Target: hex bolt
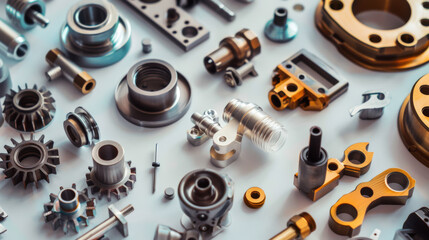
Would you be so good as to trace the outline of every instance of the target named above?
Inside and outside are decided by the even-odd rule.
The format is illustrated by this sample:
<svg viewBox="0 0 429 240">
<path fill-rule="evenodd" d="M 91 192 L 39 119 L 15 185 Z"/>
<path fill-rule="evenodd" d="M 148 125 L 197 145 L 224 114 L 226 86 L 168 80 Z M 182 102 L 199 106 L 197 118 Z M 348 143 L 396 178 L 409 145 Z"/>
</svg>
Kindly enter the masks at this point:
<svg viewBox="0 0 429 240">
<path fill-rule="evenodd" d="M 128 223 L 124 217 L 128 215 L 134 211 L 134 207 L 130 204 L 124 208 L 120 211 L 115 208 L 113 204 L 108 207 L 110 219 L 109 218 L 92 229 L 75 240 L 86 240 L 99 239 L 104 236 L 106 232 L 115 227 L 123 236 L 123 237 L 127 237 L 129 233 L 128 228 Z"/>
<path fill-rule="evenodd" d="M 145 54 L 147 54 L 151 52 L 152 50 L 152 44 L 150 39 L 146 38 L 144 39 L 143 39 L 141 43 L 142 45 L 142 52 Z"/>
<path fill-rule="evenodd" d="M 295 38 L 298 32 L 298 27 L 296 23 L 292 20 L 288 18 L 288 13 L 287 9 L 283 8 L 277 8 L 274 13 L 274 18 L 266 23 L 264 32 L 266 37 L 271 40 L 275 42 L 287 42 Z"/>
<path fill-rule="evenodd" d="M 6 11 L 7 15 L 15 25 L 21 28 L 26 30 L 34 28 L 36 24 L 43 28 L 47 27 L 49 23 L 49 19 L 45 18 L 45 3 L 41 0 L 7 0 Z"/>
<path fill-rule="evenodd" d="M 93 90 L 96 86 L 96 82 L 87 72 L 82 70 L 82 69 L 65 57 L 63 53 L 58 49 L 51 49 L 46 56 L 46 60 L 52 68 L 46 72 L 46 76 L 50 82 L 62 76 L 73 82 L 74 86 L 83 94 L 87 94 Z"/>
<path fill-rule="evenodd" d="M 275 236 L 270 239 L 271 240 L 289 240 L 302 239 L 300 240 L 307 238 L 316 228 L 316 224 L 314 220 L 311 215 L 305 212 L 302 213 L 294 216 L 290 219 L 289 220 L 287 224 L 287 228 Z"/>
<path fill-rule="evenodd" d="M 234 87 L 242 85 L 244 78 L 249 75 L 252 76 L 259 76 L 254 67 L 254 64 L 246 60 L 245 64 L 238 68 L 228 67 L 224 75 L 224 79 L 228 86 L 234 88 Z"/>
</svg>

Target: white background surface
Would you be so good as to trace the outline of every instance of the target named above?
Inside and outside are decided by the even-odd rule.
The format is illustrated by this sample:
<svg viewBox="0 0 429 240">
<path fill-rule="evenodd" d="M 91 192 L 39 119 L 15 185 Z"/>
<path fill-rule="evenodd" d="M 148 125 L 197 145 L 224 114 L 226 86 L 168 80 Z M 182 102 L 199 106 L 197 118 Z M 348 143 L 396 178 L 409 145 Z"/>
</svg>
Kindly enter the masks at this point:
<svg viewBox="0 0 429 240">
<path fill-rule="evenodd" d="M 347 239 L 334 233 L 328 228 L 329 209 L 341 196 L 353 190 L 357 184 L 369 180 L 388 168 L 399 167 L 409 172 L 416 180 L 414 195 L 405 206 L 380 206 L 368 212 L 360 233 L 367 236 L 376 228 L 382 229 L 381 239 L 392 239 L 395 231 L 401 227 L 409 213 L 429 203 L 429 190 L 427 186 L 429 169 L 415 160 L 402 144 L 396 126 L 398 110 L 416 80 L 429 71 L 428 65 L 412 70 L 395 73 L 376 72 L 363 69 L 343 57 L 317 30 L 314 24 L 315 0 L 259 0 L 247 5 L 231 0 L 225 0 L 237 14 L 237 19 L 232 23 L 226 22 L 202 4 L 191 11 L 192 15 L 211 31 L 211 38 L 186 54 L 122 1 L 114 1 L 121 15 L 132 23 L 132 47 L 127 56 L 117 64 L 106 68 L 86 70 L 97 80 L 97 86 L 91 94 L 83 97 L 68 81 L 47 82 L 43 73 L 49 67 L 43 58 L 49 49 L 59 47 L 59 33 L 69 7 L 77 1 L 56 0 L 47 2 L 47 16 L 52 22 L 46 29 L 37 28 L 24 33 L 31 45 L 31 49 L 26 59 L 21 62 L 6 61 L 11 71 L 14 89 L 25 83 L 47 85 L 56 100 L 57 112 L 51 125 L 40 133 L 53 140 L 60 151 L 61 163 L 57 168 L 59 174 L 50 176 L 51 183 L 42 182 L 39 190 L 31 186 L 24 190 L 22 184 L 15 186 L 0 173 L 0 204 L 10 216 L 2 224 L 9 229 L 1 238 L 6 239 L 75 239 L 77 234 L 63 235 L 61 230 L 53 232 L 50 225 L 44 223 L 42 216 L 44 203 L 49 201 L 49 194 L 58 192 L 60 186 L 70 187 L 73 182 L 80 188 L 86 187 L 85 178 L 88 166 L 92 165 L 91 149 L 87 147 L 76 149 L 66 138 L 62 125 L 66 114 L 79 106 L 85 107 L 96 119 L 101 129 L 102 139 L 118 141 L 124 147 L 126 160 L 132 160 L 137 169 L 137 183 L 129 196 L 113 203 L 120 209 L 130 203 L 134 205 L 136 211 L 128 216 L 130 239 L 152 239 L 157 225 L 164 224 L 182 230 L 179 220 L 182 214 L 177 197 L 172 201 L 163 201 L 163 190 L 170 186 L 176 188 L 181 178 L 191 170 L 207 167 L 229 175 L 235 182 L 235 198 L 232 210 L 232 226 L 215 239 L 267 239 L 284 229 L 286 222 L 290 217 L 303 211 L 310 212 L 317 222 L 317 230 L 307 239 Z M 277 153 L 267 154 L 259 150 L 246 138 L 243 143 L 241 156 L 236 162 L 224 169 L 217 169 L 209 163 L 209 143 L 199 147 L 193 147 L 186 142 L 186 130 L 191 127 L 190 116 L 193 112 L 201 112 L 208 108 L 213 108 L 220 112 L 231 98 L 237 98 L 258 104 L 269 114 L 286 126 L 289 135 L 286 145 Z M 114 98 L 115 87 L 131 66 L 144 57 L 164 59 L 187 77 L 193 88 L 193 102 L 190 110 L 179 122 L 163 128 L 155 129 L 140 128 L 129 123 L 122 118 L 116 108 Z M 275 66 L 302 48 L 305 48 L 320 57 L 339 72 L 342 78 L 350 82 L 349 91 L 321 112 L 306 112 L 300 109 L 277 112 L 270 107 L 266 94 L 271 88 L 270 75 Z M 352 144 L 365 141 L 371 142 L 369 149 L 375 153 L 370 171 L 359 179 L 345 176 L 337 188 L 318 201 L 313 203 L 293 186 L 293 174 L 297 171 L 299 151 L 308 144 L 308 129 L 316 124 L 323 129 L 323 146 L 331 157 L 342 158 L 344 150 Z M 215 49 L 222 38 L 234 34 L 243 27 L 247 27 L 259 34 L 262 45 L 262 54 L 253 59 L 260 77 L 248 79 L 240 88 L 232 89 L 223 83 L 222 75 L 213 76 L 207 73 L 202 62 L 204 56 Z M 274 44 L 263 37 L 263 27 L 278 5 L 289 8 L 290 16 L 299 24 L 299 36 L 288 44 Z M 362 102 L 361 93 L 371 89 L 382 89 L 391 92 L 392 101 L 382 118 L 376 121 L 361 121 L 358 117 L 350 118 L 348 112 L 349 108 Z M 252 211 L 243 204 L 242 197 L 245 191 L 254 185 L 263 188 L 267 196 L 266 204 L 260 209 Z M 158 187 L 155 196 L 151 192 L 152 177 L 151 166 L 155 141 L 159 143 L 161 167 L 158 172 Z M 107 218 L 107 200 L 97 201 L 97 216 L 90 220 L 90 226 L 82 229 L 82 234 Z M 0 145 L 11 144 L 9 138 L 20 138 L 17 132 L 5 124 L 0 130 Z M 153 52 L 145 57 L 141 52 L 140 39 L 150 37 L 153 42 Z M 306 7 L 303 12 L 292 11 L 292 5 L 302 3 Z M 112 239 L 122 238 L 115 229 L 107 234 Z M 5 18 L 3 0 L 0 4 L 0 17 Z"/>
</svg>

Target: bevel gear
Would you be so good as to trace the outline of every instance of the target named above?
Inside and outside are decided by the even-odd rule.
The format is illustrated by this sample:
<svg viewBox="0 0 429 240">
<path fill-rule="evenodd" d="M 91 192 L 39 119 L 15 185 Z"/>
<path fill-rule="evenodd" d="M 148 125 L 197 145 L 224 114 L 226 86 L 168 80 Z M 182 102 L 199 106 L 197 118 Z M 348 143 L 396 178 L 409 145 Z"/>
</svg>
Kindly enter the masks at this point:
<svg viewBox="0 0 429 240">
<path fill-rule="evenodd" d="M 97 143 L 92 150 L 93 166 L 87 168 L 91 171 L 85 175 L 87 184 L 91 189 L 91 193 L 94 194 L 98 193 L 99 200 L 104 196 L 106 196 L 108 201 L 111 201 L 111 196 L 114 195 L 119 200 L 123 192 L 126 196 L 133 187 L 136 180 L 136 168 L 131 166 L 131 161 L 126 162 L 124 156 L 124 150 L 120 144 L 114 141 L 107 140 Z"/>
<path fill-rule="evenodd" d="M 76 184 L 72 184 L 72 188 L 66 188 L 60 187 L 60 191 L 58 195 L 51 193 L 49 203 L 44 204 L 44 211 L 43 216 L 46 223 L 51 221 L 54 231 L 61 227 L 66 235 L 70 229 L 71 229 L 78 233 L 81 225 L 88 226 L 88 217 L 95 217 L 95 208 L 96 202 L 94 198 L 89 198 L 86 187 L 81 191 L 76 190 Z"/>
<path fill-rule="evenodd" d="M 24 136 L 20 134 L 22 141 L 19 142 L 12 138 L 10 139 L 14 146 L 5 145 L 4 147 L 8 153 L 0 153 L 0 168 L 3 168 L 6 178 L 10 178 L 15 186 L 21 181 L 26 189 L 28 183 L 34 183 L 37 189 L 39 180 L 45 179 L 49 183 L 50 181 L 49 174 L 56 174 L 56 165 L 60 165 L 59 153 L 58 149 L 53 148 L 54 142 L 51 140 L 45 143 L 44 140 L 45 136 L 43 135 L 38 139 L 36 140 L 32 133 L 29 140 L 25 140 Z"/>
<path fill-rule="evenodd" d="M 24 90 L 18 85 L 18 92 L 11 89 L 9 94 L 7 94 L 4 103 L 3 102 L 4 108 L 3 112 L 5 115 L 5 119 L 11 127 L 19 131 L 28 132 L 33 132 L 41 129 L 47 126 L 52 120 L 56 110 L 54 104 L 55 100 L 52 96 L 51 92 L 44 87 L 38 88 L 36 84 L 32 88 L 28 88 L 26 83 Z"/>
</svg>

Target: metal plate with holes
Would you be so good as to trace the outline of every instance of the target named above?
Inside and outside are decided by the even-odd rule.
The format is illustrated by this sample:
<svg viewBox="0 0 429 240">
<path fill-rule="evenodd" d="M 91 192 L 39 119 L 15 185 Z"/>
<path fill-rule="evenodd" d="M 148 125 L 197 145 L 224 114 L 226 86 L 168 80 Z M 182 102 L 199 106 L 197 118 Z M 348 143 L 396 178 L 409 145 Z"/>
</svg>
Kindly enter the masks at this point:
<svg viewBox="0 0 429 240">
<path fill-rule="evenodd" d="M 181 48 L 187 52 L 209 38 L 209 31 L 193 18 L 185 11 L 181 8 L 176 6 L 175 1 L 169 0 L 123 0 L 142 15 L 145 19 L 155 26 L 173 41 Z M 174 9 L 179 17 L 172 23 L 168 23 L 167 12 L 172 9 Z"/>
</svg>

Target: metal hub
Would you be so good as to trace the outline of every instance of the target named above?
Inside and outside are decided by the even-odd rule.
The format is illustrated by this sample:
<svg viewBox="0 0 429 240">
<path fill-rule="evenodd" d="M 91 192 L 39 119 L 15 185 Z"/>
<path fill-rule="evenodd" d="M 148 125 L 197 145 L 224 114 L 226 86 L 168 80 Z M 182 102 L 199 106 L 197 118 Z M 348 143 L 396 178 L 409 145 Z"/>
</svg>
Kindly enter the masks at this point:
<svg viewBox="0 0 429 240">
<path fill-rule="evenodd" d="M 115 98 L 117 107 L 122 116 L 130 122 L 136 125 L 144 127 L 162 127 L 173 123 L 180 119 L 186 113 L 190 106 L 191 100 L 191 88 L 186 78 L 178 72 L 169 64 L 161 60 L 152 59 L 148 59 L 135 64 L 121 81 L 116 89 Z"/>
<path fill-rule="evenodd" d="M 4 169 L 5 178 L 11 178 L 14 185 L 15 185 L 22 181 L 25 189 L 29 183 L 34 183 L 37 189 L 39 180 L 45 179 L 49 184 L 49 174 L 56 174 L 56 165 L 60 164 L 59 154 L 58 149 L 53 148 L 54 142 L 50 140 L 44 144 L 44 134 L 37 140 L 33 138 L 33 133 L 28 141 L 24 137 L 21 133 L 21 142 L 11 139 L 14 146 L 10 146 L 4 145 L 7 152 L 6 154 L 0 154 L 1 161 L 0 163 L 0 167 Z"/>
</svg>

